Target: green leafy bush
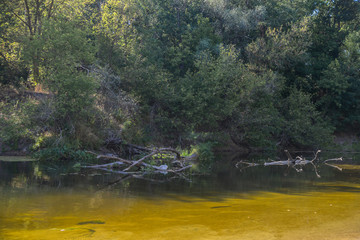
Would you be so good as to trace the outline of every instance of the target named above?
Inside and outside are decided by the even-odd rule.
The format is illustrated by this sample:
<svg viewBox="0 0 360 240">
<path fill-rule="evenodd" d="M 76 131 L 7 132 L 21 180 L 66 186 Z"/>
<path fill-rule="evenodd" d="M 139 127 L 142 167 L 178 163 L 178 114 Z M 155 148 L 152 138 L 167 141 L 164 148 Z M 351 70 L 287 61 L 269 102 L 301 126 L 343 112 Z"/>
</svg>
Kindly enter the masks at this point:
<svg viewBox="0 0 360 240">
<path fill-rule="evenodd" d="M 212 166 L 214 162 L 215 158 L 214 151 L 213 153 L 213 148 L 215 144 L 214 142 L 204 142 L 206 143 L 201 143 L 197 145 L 192 148 L 192 153 L 190 154 L 196 154 L 199 156 L 197 157 L 199 170 L 202 171 L 207 172 Z"/>
<path fill-rule="evenodd" d="M 33 127 L 31 121 L 29 121 L 28 115 L 34 108 L 34 102 L 11 102 L 7 104 L 0 102 L 0 140 L 5 144 L 12 150 L 20 150 L 19 147 L 25 147 L 34 141 L 35 136 L 38 129 L 35 127 Z"/>
<path fill-rule="evenodd" d="M 300 147 L 310 147 L 317 148 L 325 145 L 332 141 L 333 128 L 320 113 L 316 110 L 315 106 L 311 101 L 309 95 L 300 91 L 293 89 L 287 98 L 283 100 L 281 105 L 279 106 L 282 117 L 280 136 L 282 146 L 293 145 Z"/>
</svg>

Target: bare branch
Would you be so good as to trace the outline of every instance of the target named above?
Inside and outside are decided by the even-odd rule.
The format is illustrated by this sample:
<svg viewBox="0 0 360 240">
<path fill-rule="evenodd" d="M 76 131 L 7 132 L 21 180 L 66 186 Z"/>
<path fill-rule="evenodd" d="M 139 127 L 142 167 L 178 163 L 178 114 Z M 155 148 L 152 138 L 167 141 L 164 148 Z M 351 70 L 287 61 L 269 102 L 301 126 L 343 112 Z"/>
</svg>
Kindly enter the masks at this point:
<svg viewBox="0 0 360 240">
<path fill-rule="evenodd" d="M 117 157 L 112 155 L 98 155 L 97 157 L 98 159 L 102 158 L 116 160 L 129 164 L 131 164 L 134 162 L 129 160 L 128 160 L 120 158 L 121 157 Z"/>
<path fill-rule="evenodd" d="M 289 160 L 286 160 L 282 161 L 278 161 L 266 162 L 265 161 L 264 166 L 271 166 L 275 165 L 280 166 L 285 166 L 283 165 L 289 166 L 289 162 L 290 162 Z"/>
<path fill-rule="evenodd" d="M 50 19 L 52 13 L 53 3 L 54 5 L 54 0 L 52 0 L 49 7 L 48 11 L 48 15 L 47 18 Z"/>
<path fill-rule="evenodd" d="M 155 151 L 151 153 L 140 159 L 136 161 L 127 168 L 123 170 L 126 171 L 127 171 L 133 167 L 140 164 L 141 163 L 148 158 L 149 158 L 154 155 L 160 153 L 157 151 Z"/>
<path fill-rule="evenodd" d="M 315 154 L 314 158 L 310 161 L 313 162 L 318 158 L 318 154 L 322 151 L 320 150 L 318 150 Z"/>
<path fill-rule="evenodd" d="M 293 159 L 292 158 L 289 152 L 287 151 L 289 150 L 284 150 L 284 152 L 285 152 L 287 156 L 289 161 Z"/>
<path fill-rule="evenodd" d="M 85 166 L 85 168 L 106 168 L 117 167 L 124 164 L 123 162 L 117 161 L 119 162 L 114 162 L 106 164 L 96 165 L 89 166 Z"/>
<path fill-rule="evenodd" d="M 294 160 L 291 156 L 290 154 L 286 149 L 285 152 L 288 158 L 288 160 L 273 161 L 274 160 L 269 159 L 270 162 L 266 162 L 262 165 L 267 166 L 287 166 L 292 168 L 299 173 L 303 171 L 303 167 L 308 164 L 311 164 L 313 167 L 316 175 L 319 179 L 321 177 L 318 171 L 317 167 L 314 163 L 314 161 L 318 159 L 318 155 L 321 151 L 322 150 L 318 150 L 314 155 L 314 157 L 312 160 L 308 160 L 301 156 L 297 156 Z M 241 169 L 241 170 L 249 167 L 259 166 L 260 164 L 255 163 L 251 163 L 243 161 L 241 161 L 235 164 L 236 167 L 239 168 L 239 165 L 244 164 L 247 166 L 242 168 Z M 330 164 L 326 162 L 333 161 L 342 161 L 342 158 L 334 158 L 332 159 L 328 159 L 323 162 L 326 165 L 337 169 L 341 171 L 342 170 L 340 167 Z"/>
<path fill-rule="evenodd" d="M 31 28 L 30 24 L 29 26 L 28 23 L 15 12 L 12 10 L 10 10 L 12 14 L 13 14 L 20 20 L 29 28 Z"/>
<path fill-rule="evenodd" d="M 336 158 L 330 159 L 325 160 L 324 163 L 326 163 L 330 161 L 343 161 L 343 159 L 341 156 L 340 158 Z"/>
<path fill-rule="evenodd" d="M 112 173 L 127 175 L 131 175 L 136 173 L 138 172 L 125 172 L 120 170 L 116 170 L 109 168 L 102 168 L 100 167 L 95 169 L 101 170 Z"/>
<path fill-rule="evenodd" d="M 189 166 L 186 166 L 182 168 L 175 170 L 167 170 L 168 172 L 177 173 L 183 171 L 192 167 L 192 165 L 187 165 Z"/>
<path fill-rule="evenodd" d="M 30 35 L 33 35 L 33 33 L 31 21 L 31 14 L 28 2 L 28 0 L 24 0 L 26 10 L 27 14 L 27 25 L 29 29 L 30 33 Z"/>
<path fill-rule="evenodd" d="M 184 161 L 189 159 L 194 160 L 198 155 L 194 154 L 189 157 L 182 157 L 178 151 L 174 149 L 170 148 L 159 148 L 151 149 L 133 145 L 138 149 L 143 149 L 143 152 L 151 152 L 136 161 L 129 160 L 121 158 L 115 155 L 109 154 L 110 155 L 103 154 L 99 154 L 89 151 L 87 153 L 94 155 L 99 159 L 117 160 L 115 162 L 95 165 L 89 166 L 84 166 L 84 168 L 89 168 L 96 169 L 113 173 L 121 174 L 126 175 L 130 175 L 135 178 L 143 178 L 143 175 L 149 173 L 174 174 L 183 179 L 190 181 L 182 173 L 188 169 L 189 169 L 193 166 Z M 152 159 L 151 157 L 161 154 L 168 154 L 170 153 L 175 155 L 172 159 L 171 155 L 166 161 L 170 161 L 171 163 L 163 164 L 164 159 L 160 157 L 162 165 L 158 166 L 154 164 L 150 164 L 145 162 L 146 161 Z M 129 173 L 129 170 L 136 166 L 143 167 Z M 142 175 L 138 175 L 139 172 L 142 172 Z"/>
</svg>

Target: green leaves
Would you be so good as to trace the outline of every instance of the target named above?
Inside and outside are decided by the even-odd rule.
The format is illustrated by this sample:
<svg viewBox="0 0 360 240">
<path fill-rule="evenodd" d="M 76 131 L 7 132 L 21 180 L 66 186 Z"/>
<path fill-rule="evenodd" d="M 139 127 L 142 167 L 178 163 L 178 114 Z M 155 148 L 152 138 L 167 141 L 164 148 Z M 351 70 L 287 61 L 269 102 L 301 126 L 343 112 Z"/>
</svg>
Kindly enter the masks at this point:
<svg viewBox="0 0 360 240">
<path fill-rule="evenodd" d="M 64 18 L 62 21 L 50 21 L 45 24 L 43 29 L 43 33 L 40 39 L 42 48 L 41 55 L 43 60 L 41 64 L 44 73 L 43 78 L 44 85 L 48 87 L 50 91 L 55 94 L 55 105 L 57 112 L 58 118 L 76 118 L 77 115 L 81 115 L 87 109 L 92 106 L 92 99 L 97 85 L 94 79 L 89 74 L 88 66 L 94 61 L 94 57 L 95 49 L 91 43 L 87 38 L 86 32 L 76 27 L 74 23 L 66 21 Z"/>
<path fill-rule="evenodd" d="M 205 130 L 209 129 L 219 129 L 219 122 L 230 116 L 239 103 L 239 100 L 243 97 L 242 94 L 248 90 L 247 88 L 251 83 L 244 79 L 245 68 L 239 60 L 236 51 L 234 47 L 221 47 L 219 58 L 212 57 L 208 52 L 204 52 L 195 65 L 198 71 L 194 73 L 189 73 L 183 80 L 181 90 L 184 97 L 184 101 L 190 105 L 184 105 L 183 112 L 189 118 L 195 120 L 195 127 Z"/>
<path fill-rule="evenodd" d="M 299 147 L 306 146 L 310 146 L 314 147 L 323 145 L 327 143 L 331 142 L 332 129 L 328 123 L 316 109 L 314 104 L 311 103 L 310 96 L 298 90 L 292 90 L 287 98 L 283 100 L 280 106 L 283 117 L 281 132 L 281 140 L 283 145 L 292 144 Z"/>
<path fill-rule="evenodd" d="M 281 1 L 243 0 L 230 1 L 198 0 L 121 0 L 91 0 L 57 1 L 47 0 L 9 1 L 0 2 L 0 83 L 24 82 L 28 85 L 41 84 L 49 94 L 49 101 L 45 104 L 48 128 L 55 133 L 80 138 L 96 139 L 88 129 L 100 122 L 108 128 L 115 128 L 128 140 L 141 142 L 152 140 L 173 144 L 186 142 L 190 134 L 227 132 L 236 143 L 250 146 L 307 145 L 317 143 L 333 129 L 319 117 L 327 114 L 337 126 L 345 125 L 357 126 L 360 120 L 359 51 L 358 2 L 349 0 L 340 1 L 288 0 Z"/>
<path fill-rule="evenodd" d="M 259 38 L 255 41 L 247 46 L 247 53 L 250 63 L 263 67 L 265 66 L 274 70 L 285 71 L 286 69 L 293 68 L 297 63 L 307 61 L 307 53 L 308 47 L 312 44 L 309 40 L 310 34 L 308 27 L 309 19 L 305 17 L 302 21 L 292 24 L 290 29 L 286 31 L 282 31 L 282 29 L 275 29 L 269 28 L 266 32 L 266 38 Z"/>
<path fill-rule="evenodd" d="M 359 91 L 360 83 L 360 31 L 349 34 L 345 39 L 344 44 L 340 49 L 340 56 L 329 64 L 328 68 L 324 72 L 319 84 L 323 92 L 319 102 L 323 110 L 327 112 L 327 114 L 331 116 L 333 122 L 339 127 L 345 128 L 358 126 L 360 119 L 360 111 L 358 107 L 360 103 L 360 89 Z"/>
</svg>

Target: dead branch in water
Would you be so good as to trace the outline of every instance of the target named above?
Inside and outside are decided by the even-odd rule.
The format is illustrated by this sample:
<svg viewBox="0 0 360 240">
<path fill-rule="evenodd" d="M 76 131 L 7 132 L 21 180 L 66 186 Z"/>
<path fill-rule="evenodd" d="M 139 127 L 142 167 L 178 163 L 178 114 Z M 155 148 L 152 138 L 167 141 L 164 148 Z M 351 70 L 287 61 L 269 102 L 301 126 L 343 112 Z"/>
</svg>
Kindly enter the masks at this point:
<svg viewBox="0 0 360 240">
<path fill-rule="evenodd" d="M 152 149 L 143 147 L 136 146 L 137 149 L 142 151 L 142 154 L 146 154 L 146 155 L 137 160 L 124 159 L 112 154 L 107 155 L 105 154 L 98 154 L 91 152 L 87 152 L 95 155 L 99 159 L 114 160 L 115 162 L 108 163 L 88 166 L 84 166 L 84 168 L 89 168 L 96 169 L 118 174 L 127 175 L 131 176 L 135 178 L 141 178 L 138 176 L 143 176 L 150 173 L 171 174 L 186 179 L 186 178 L 183 174 L 183 172 L 191 168 L 192 166 L 191 162 L 197 159 L 197 155 L 195 154 L 185 157 L 181 156 L 180 152 L 174 149 L 170 148 L 156 148 Z"/>
<path fill-rule="evenodd" d="M 314 155 L 314 157 L 312 160 L 308 160 L 301 156 L 298 156 L 294 159 L 286 149 L 285 152 L 288 158 L 287 160 L 274 161 L 274 160 L 269 159 L 269 162 L 265 162 L 262 166 L 286 166 L 293 169 L 298 172 L 302 172 L 303 171 L 303 167 L 309 164 L 313 166 L 315 174 L 319 178 L 321 177 L 318 172 L 318 170 L 314 162 L 318 159 L 318 155 L 321 151 L 322 150 L 318 150 Z M 263 164 L 256 163 L 252 163 L 244 161 L 239 161 L 235 166 L 241 170 L 246 169 L 244 168 L 259 166 Z M 334 161 L 342 161 L 342 157 L 338 158 L 328 159 L 323 162 L 323 163 L 328 166 L 335 168 L 341 171 L 342 169 L 339 167 L 335 165 L 330 164 L 327 162 Z"/>
</svg>

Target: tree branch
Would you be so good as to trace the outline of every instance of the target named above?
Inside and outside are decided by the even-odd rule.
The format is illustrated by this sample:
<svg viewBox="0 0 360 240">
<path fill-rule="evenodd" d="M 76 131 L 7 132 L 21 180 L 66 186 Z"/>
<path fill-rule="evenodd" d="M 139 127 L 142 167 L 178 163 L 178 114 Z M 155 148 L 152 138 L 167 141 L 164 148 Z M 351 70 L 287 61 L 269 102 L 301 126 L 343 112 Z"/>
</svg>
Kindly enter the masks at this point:
<svg viewBox="0 0 360 240">
<path fill-rule="evenodd" d="M 186 164 L 184 160 L 189 160 L 190 157 L 182 157 L 180 153 L 176 150 L 172 148 L 159 148 L 151 149 L 143 147 L 135 146 L 139 149 L 143 149 L 145 153 L 146 152 L 152 151 L 136 161 L 124 159 L 114 155 L 97 154 L 88 150 L 87 152 L 96 156 L 96 158 L 101 159 L 115 160 L 115 162 L 95 165 L 89 166 L 84 166 L 84 168 L 88 168 L 97 169 L 113 173 L 136 176 L 133 175 L 140 172 L 145 168 L 147 171 L 143 172 L 142 176 L 147 173 L 159 173 L 166 174 L 170 173 L 178 176 L 187 180 L 181 173 L 192 167 L 192 165 L 187 162 Z M 152 159 L 151 157 L 162 154 L 168 154 L 173 152 L 174 156 L 173 157 L 169 156 L 170 157 L 164 159 L 163 157 L 153 159 L 159 164 L 163 164 L 159 166 L 154 164 L 146 163 L 145 161 Z M 143 167 L 131 172 L 128 171 L 136 166 Z M 191 155 L 190 159 L 195 159 L 197 155 Z M 167 161 L 166 165 L 163 161 Z"/>
<path fill-rule="evenodd" d="M 31 21 L 31 14 L 28 2 L 28 0 L 24 0 L 26 10 L 27 14 L 27 20 L 28 24 L 27 25 L 29 29 L 30 33 L 30 35 L 33 35 L 33 33 Z"/>
<path fill-rule="evenodd" d="M 133 167 L 140 164 L 141 163 L 148 158 L 149 158 L 154 155 L 160 153 L 157 151 L 155 151 L 151 153 L 136 161 L 127 168 L 123 170 L 126 171 L 127 171 Z"/>
<path fill-rule="evenodd" d="M 54 0 L 52 0 L 49 7 L 48 12 L 47 20 L 48 19 L 50 19 L 52 13 L 53 3 L 54 5 Z"/>
<path fill-rule="evenodd" d="M 15 12 L 12 10 L 10 10 L 12 14 L 13 14 L 20 20 L 29 28 L 32 26 L 29 26 L 27 22 L 23 19 Z"/>
</svg>

